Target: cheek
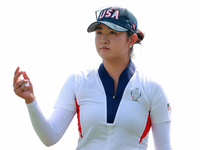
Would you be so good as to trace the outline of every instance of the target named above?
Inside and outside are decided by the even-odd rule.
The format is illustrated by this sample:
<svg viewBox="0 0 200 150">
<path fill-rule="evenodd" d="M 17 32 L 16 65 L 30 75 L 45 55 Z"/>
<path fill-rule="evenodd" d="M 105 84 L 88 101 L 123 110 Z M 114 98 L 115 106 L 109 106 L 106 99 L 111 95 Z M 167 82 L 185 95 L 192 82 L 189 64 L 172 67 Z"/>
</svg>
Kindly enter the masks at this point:
<svg viewBox="0 0 200 150">
<path fill-rule="evenodd" d="M 99 45 L 99 39 L 96 35 L 95 38 L 95 43 L 97 49 Z"/>
<path fill-rule="evenodd" d="M 100 45 L 99 38 L 95 37 L 95 44 L 97 53 L 99 54 L 100 49 Z"/>
<path fill-rule="evenodd" d="M 117 53 L 120 55 L 127 55 L 129 52 L 129 48 L 127 40 L 124 38 L 120 38 L 116 41 L 114 42 L 117 44 L 113 44 L 114 48 L 115 50 L 116 48 Z"/>
<path fill-rule="evenodd" d="M 113 46 L 114 46 L 118 49 L 125 49 L 126 45 L 127 45 L 127 41 L 124 40 L 124 38 L 119 38 L 114 41 L 112 42 L 116 44 L 113 44 Z"/>
</svg>

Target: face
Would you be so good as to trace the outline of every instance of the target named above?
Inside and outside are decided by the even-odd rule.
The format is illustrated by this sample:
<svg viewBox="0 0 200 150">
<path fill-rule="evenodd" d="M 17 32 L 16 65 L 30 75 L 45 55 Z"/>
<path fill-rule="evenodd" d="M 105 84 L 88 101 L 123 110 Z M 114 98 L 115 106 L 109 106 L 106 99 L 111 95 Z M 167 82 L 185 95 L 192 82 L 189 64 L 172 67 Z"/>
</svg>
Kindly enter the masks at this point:
<svg viewBox="0 0 200 150">
<path fill-rule="evenodd" d="M 132 40 L 127 40 L 127 33 L 125 32 L 118 32 L 109 28 L 106 26 L 102 24 L 99 24 L 96 29 L 96 33 L 95 42 L 97 51 L 100 56 L 104 60 L 118 60 L 116 61 L 123 59 L 130 59 L 129 55 L 130 45 L 131 47 L 134 43 L 133 44 Z"/>
</svg>

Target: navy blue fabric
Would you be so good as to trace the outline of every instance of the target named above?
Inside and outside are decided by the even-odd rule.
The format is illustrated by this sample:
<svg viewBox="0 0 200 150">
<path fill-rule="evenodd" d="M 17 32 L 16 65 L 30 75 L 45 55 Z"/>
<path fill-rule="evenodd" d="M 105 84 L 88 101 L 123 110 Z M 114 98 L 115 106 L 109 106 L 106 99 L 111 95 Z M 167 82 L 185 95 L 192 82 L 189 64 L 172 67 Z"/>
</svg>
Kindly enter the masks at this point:
<svg viewBox="0 0 200 150">
<path fill-rule="evenodd" d="M 110 7 L 102 10 L 99 10 L 101 11 L 98 17 L 97 21 L 92 23 L 88 28 L 87 30 L 88 32 L 92 32 L 96 30 L 97 25 L 101 23 L 106 23 L 105 25 L 109 23 L 113 23 L 112 24 L 111 26 L 108 26 L 114 30 L 118 31 L 120 30 L 113 25 L 118 25 L 124 28 L 133 32 L 134 34 L 137 30 L 137 20 L 133 14 L 131 12 L 124 8 L 116 7 Z M 100 11 L 97 11 L 95 12 L 97 16 L 97 13 Z"/>
<path fill-rule="evenodd" d="M 119 7 L 115 9 L 115 7 L 108 8 L 101 11 L 99 16 L 98 17 L 97 22 L 99 21 L 103 21 L 110 22 L 125 28 L 133 32 L 134 34 L 137 30 L 137 20 L 133 14 L 129 11 L 126 9 L 121 8 Z M 115 17 L 111 17 L 116 11 L 119 11 L 119 15 L 118 19 L 115 19 Z M 107 17 L 107 14 L 106 16 L 108 10 L 113 10 L 108 13 L 111 13 L 110 17 Z"/>
<path fill-rule="evenodd" d="M 117 89 L 115 94 L 114 93 L 114 82 L 113 78 L 109 75 L 104 66 L 103 63 L 100 66 L 98 70 L 99 75 L 101 80 L 103 84 L 106 95 L 107 101 L 107 123 L 113 123 L 118 109 L 120 103 L 126 86 L 130 80 L 133 75 L 135 71 L 135 66 L 133 62 L 131 60 L 130 62 L 126 68 L 121 74 L 119 78 Z M 114 100 L 113 98 L 114 94 L 115 96 Z"/>
</svg>

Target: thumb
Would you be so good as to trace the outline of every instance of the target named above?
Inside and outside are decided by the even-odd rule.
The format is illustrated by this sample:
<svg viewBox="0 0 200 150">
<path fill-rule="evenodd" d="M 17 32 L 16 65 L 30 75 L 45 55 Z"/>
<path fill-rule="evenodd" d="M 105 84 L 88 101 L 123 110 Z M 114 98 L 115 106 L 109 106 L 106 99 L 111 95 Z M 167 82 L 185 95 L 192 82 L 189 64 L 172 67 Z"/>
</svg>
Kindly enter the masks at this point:
<svg viewBox="0 0 200 150">
<path fill-rule="evenodd" d="M 23 75 L 24 79 L 28 80 L 28 85 L 30 86 L 29 91 L 30 89 L 33 93 L 33 87 L 32 83 L 29 78 L 26 72 L 24 70 Z"/>
<path fill-rule="evenodd" d="M 23 75 L 24 79 L 27 79 L 29 81 L 29 85 L 32 86 L 32 81 L 31 83 L 30 79 L 25 71 L 24 70 Z"/>
<path fill-rule="evenodd" d="M 30 80 L 26 72 L 24 70 L 23 75 L 24 79 L 28 79 L 30 82 Z"/>
</svg>

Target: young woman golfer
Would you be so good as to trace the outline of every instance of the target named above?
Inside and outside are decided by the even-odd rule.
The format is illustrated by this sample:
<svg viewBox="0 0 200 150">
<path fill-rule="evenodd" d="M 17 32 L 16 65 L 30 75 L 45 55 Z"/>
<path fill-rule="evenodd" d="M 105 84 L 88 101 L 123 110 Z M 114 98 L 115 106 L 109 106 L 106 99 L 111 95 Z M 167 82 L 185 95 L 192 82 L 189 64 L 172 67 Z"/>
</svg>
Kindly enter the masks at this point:
<svg viewBox="0 0 200 150">
<path fill-rule="evenodd" d="M 171 113 L 169 103 L 161 87 L 136 68 L 130 57 L 133 50 L 133 45 L 140 42 L 143 38 L 142 32 L 137 29 L 137 21 L 133 14 L 126 9 L 114 7 L 110 7 L 99 11 L 101 13 L 96 12 L 97 17 L 97 21 L 91 24 L 88 28 L 87 32 L 96 32 L 95 42 L 97 51 L 103 62 L 98 69 L 93 69 L 75 74 L 72 74 L 65 83 L 54 106 L 54 111 L 49 119 L 45 119 L 37 103 L 32 84 L 26 73 L 18 68 L 15 72 L 14 81 L 14 92 L 20 97 L 25 99 L 33 126 L 40 139 L 46 146 L 50 146 L 59 141 L 67 129 L 75 114 L 77 113 L 78 121 L 78 128 L 80 135 L 78 142 L 77 150 L 146 150 L 147 148 L 149 130 L 152 127 L 156 150 L 171 150 L 170 135 L 170 131 Z M 19 78 L 23 73 L 24 81 Z M 24 84 L 29 83 L 29 85 Z"/>
</svg>

